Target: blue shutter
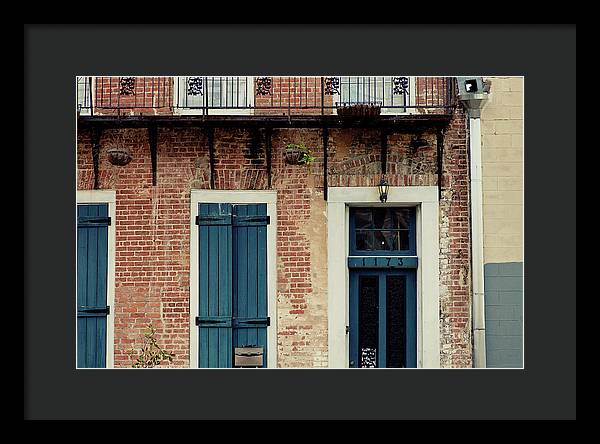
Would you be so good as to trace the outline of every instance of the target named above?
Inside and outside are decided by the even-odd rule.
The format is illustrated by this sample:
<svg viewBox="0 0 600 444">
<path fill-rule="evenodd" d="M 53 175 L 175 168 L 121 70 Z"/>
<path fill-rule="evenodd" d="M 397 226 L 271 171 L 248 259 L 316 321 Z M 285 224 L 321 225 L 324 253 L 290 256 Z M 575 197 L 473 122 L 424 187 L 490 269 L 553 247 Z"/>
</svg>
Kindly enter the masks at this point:
<svg viewBox="0 0 600 444">
<path fill-rule="evenodd" d="M 107 317 L 109 310 L 107 302 L 108 252 L 108 228 L 110 221 L 108 214 L 108 204 L 82 204 L 77 207 L 78 222 L 77 227 L 77 363 L 78 368 L 101 368 L 106 367 L 106 337 Z"/>
<path fill-rule="evenodd" d="M 232 289 L 232 204 L 199 204 L 199 214 L 197 221 L 199 228 L 199 265 L 200 269 L 199 278 L 199 315 L 196 322 L 199 327 L 199 368 L 224 368 L 231 367 L 233 354 L 231 325 L 232 319 L 232 303 L 231 299 Z"/>
<path fill-rule="evenodd" d="M 267 304 L 267 226 L 269 222 L 266 204 L 249 204 L 234 206 L 233 229 L 233 258 L 234 262 L 233 273 L 233 347 L 240 347 L 250 346 L 263 348 L 263 367 L 267 367 L 267 327 L 269 323 Z"/>
<path fill-rule="evenodd" d="M 228 368 L 233 366 L 234 347 L 251 346 L 263 347 L 264 357 L 263 361 L 266 368 L 266 331 L 268 324 L 267 307 L 266 228 L 270 218 L 266 214 L 266 204 L 235 205 L 227 204 L 199 204 L 199 214 L 196 219 L 199 229 L 199 312 L 195 322 L 199 328 L 199 368 Z"/>
</svg>

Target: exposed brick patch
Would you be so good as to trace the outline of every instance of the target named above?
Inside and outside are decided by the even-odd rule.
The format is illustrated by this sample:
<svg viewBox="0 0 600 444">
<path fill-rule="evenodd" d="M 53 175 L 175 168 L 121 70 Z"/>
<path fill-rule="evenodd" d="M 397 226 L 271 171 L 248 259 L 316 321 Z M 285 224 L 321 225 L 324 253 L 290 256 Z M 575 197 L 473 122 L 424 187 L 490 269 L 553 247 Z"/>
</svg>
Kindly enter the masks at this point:
<svg viewBox="0 0 600 444">
<path fill-rule="evenodd" d="M 444 175 L 442 199 L 440 205 L 440 330 L 441 339 L 440 356 L 442 367 L 472 367 L 471 311 L 470 256 L 469 165 L 467 139 L 467 121 L 463 108 L 457 107 L 453 120 L 444 135 Z"/>
</svg>

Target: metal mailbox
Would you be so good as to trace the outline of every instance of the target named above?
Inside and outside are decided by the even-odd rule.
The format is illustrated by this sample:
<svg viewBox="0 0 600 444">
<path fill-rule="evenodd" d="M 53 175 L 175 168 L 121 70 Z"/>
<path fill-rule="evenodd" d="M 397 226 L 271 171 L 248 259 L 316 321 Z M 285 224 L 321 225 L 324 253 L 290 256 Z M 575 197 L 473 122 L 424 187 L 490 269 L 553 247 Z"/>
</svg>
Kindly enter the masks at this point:
<svg viewBox="0 0 600 444">
<path fill-rule="evenodd" d="M 263 347 L 235 347 L 234 352 L 234 367 L 263 367 Z"/>
</svg>

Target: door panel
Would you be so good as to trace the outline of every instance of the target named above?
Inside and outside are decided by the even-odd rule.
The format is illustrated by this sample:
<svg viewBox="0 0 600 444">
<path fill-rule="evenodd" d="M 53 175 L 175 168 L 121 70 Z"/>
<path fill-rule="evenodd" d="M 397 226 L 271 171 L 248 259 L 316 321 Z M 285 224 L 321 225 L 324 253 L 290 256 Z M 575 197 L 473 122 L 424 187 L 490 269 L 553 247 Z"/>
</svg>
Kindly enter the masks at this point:
<svg viewBox="0 0 600 444">
<path fill-rule="evenodd" d="M 389 368 L 416 367 L 416 297 L 415 274 L 413 270 L 399 271 L 376 271 L 363 270 L 350 272 L 350 367 L 370 367 Z"/>
<path fill-rule="evenodd" d="M 358 278 L 358 337 L 359 362 L 360 367 L 377 367 L 381 359 L 379 339 L 380 335 L 379 308 L 379 276 L 360 275 Z"/>
<path fill-rule="evenodd" d="M 233 294 L 234 308 L 233 347 L 255 346 L 263 348 L 263 367 L 266 367 L 267 345 L 267 248 L 266 232 L 268 223 L 267 208 L 266 204 L 249 204 L 247 205 L 235 205 L 233 254 L 235 263 L 233 275 L 234 289 Z"/>
<path fill-rule="evenodd" d="M 198 217 L 200 250 L 199 259 L 200 274 L 199 297 L 199 316 L 197 320 L 199 328 L 199 366 L 205 368 L 231 367 L 231 346 L 232 342 L 231 331 L 231 286 L 232 264 L 231 249 L 232 227 L 231 218 L 232 208 L 230 204 L 200 204 Z"/>
<path fill-rule="evenodd" d="M 229 204 L 199 204 L 199 281 L 199 314 L 197 321 L 199 328 L 199 367 L 204 368 L 228 368 L 233 366 L 234 347 L 258 346 L 263 348 L 263 366 L 266 367 L 268 318 L 267 313 L 266 229 L 269 222 L 266 204 L 233 205 Z"/>
</svg>

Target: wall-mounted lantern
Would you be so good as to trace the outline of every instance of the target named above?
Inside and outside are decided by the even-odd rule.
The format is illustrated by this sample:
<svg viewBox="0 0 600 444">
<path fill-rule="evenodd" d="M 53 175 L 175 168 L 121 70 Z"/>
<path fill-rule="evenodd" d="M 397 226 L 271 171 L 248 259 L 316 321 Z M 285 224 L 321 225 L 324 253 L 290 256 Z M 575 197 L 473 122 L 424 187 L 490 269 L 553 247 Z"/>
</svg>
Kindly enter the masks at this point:
<svg viewBox="0 0 600 444">
<path fill-rule="evenodd" d="M 379 195 L 381 203 L 385 203 L 387 200 L 389 185 L 386 181 L 384 177 L 382 177 L 378 185 Z"/>
</svg>

